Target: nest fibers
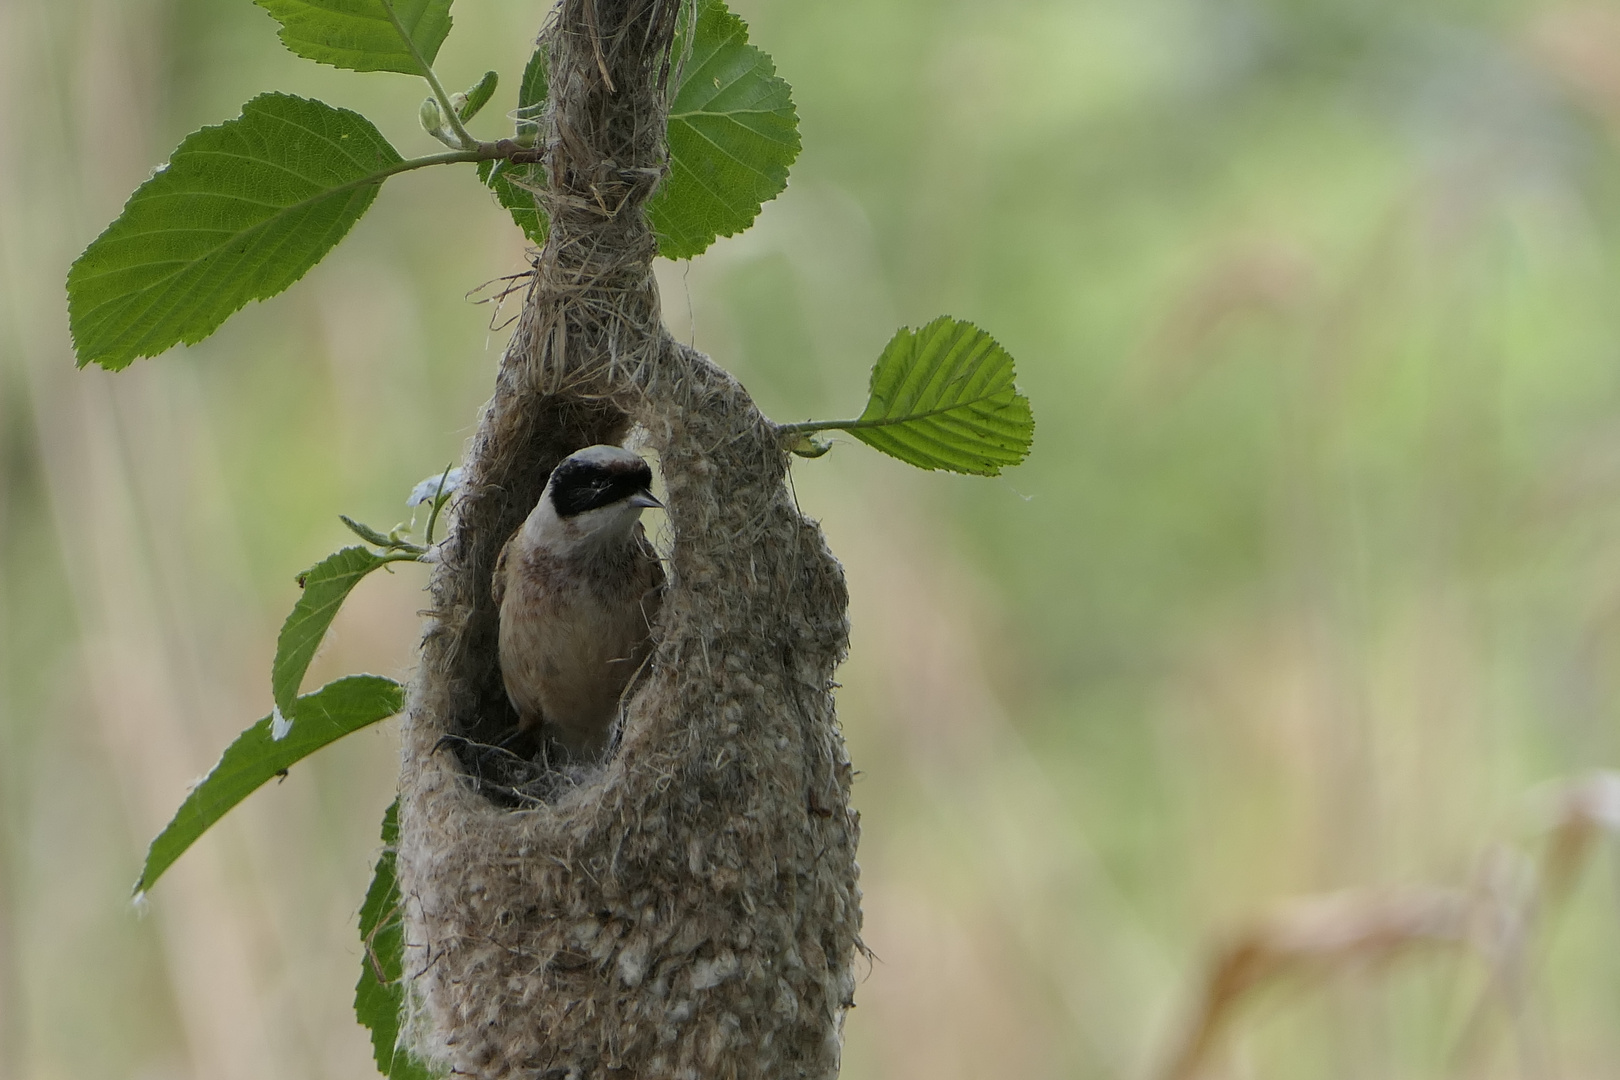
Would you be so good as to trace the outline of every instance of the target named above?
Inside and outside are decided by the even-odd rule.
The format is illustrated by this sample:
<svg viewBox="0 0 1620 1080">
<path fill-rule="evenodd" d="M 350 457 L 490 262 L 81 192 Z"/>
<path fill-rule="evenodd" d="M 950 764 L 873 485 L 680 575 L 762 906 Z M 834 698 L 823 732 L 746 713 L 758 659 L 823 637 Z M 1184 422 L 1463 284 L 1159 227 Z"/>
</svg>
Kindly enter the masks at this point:
<svg viewBox="0 0 1620 1080">
<path fill-rule="evenodd" d="M 731 377 L 663 331 L 650 264 L 656 246 L 639 209 L 661 175 L 675 3 L 670 0 L 564 0 L 544 36 L 551 50 L 553 101 L 545 150 L 551 235 L 467 462 L 464 491 L 432 585 L 433 611 L 405 721 L 398 868 L 405 909 L 411 1031 L 417 1050 L 438 1066 L 479 1078 L 829 1078 L 837 1075 L 842 1014 L 851 1005 L 860 916 L 855 855 L 859 820 L 848 804 L 851 770 L 833 713 L 832 676 L 847 647 L 846 586 L 818 528 L 800 516 L 785 487 L 786 462 L 778 434 Z M 537 499 L 551 468 L 574 448 L 621 439 L 635 425 L 660 455 L 674 544 L 652 658 L 626 696 L 620 743 L 605 766 L 564 777 L 528 767 L 489 782 L 489 750 L 515 723 L 500 685 L 491 574 L 497 551 Z"/>
</svg>

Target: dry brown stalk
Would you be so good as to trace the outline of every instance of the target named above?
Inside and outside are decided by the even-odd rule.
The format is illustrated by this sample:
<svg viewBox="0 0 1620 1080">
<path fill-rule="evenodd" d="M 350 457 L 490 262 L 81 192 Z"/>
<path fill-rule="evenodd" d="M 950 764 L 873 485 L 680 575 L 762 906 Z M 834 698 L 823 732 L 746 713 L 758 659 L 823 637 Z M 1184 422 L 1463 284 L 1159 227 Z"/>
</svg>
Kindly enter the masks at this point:
<svg viewBox="0 0 1620 1080">
<path fill-rule="evenodd" d="M 1237 1011 L 1256 991 L 1286 976 L 1321 975 L 1348 967 L 1383 964 L 1417 947 L 1455 947 L 1468 939 L 1471 899 L 1460 890 L 1415 887 L 1395 890 L 1352 891 L 1305 898 L 1289 903 L 1237 934 L 1216 956 L 1204 980 L 1202 997 L 1177 1051 L 1162 1075 L 1165 1080 L 1192 1080 L 1200 1074 Z"/>
<path fill-rule="evenodd" d="M 1299 899 L 1254 922 L 1218 951 L 1203 979 L 1200 1001 L 1162 1076 L 1163 1080 L 1193 1080 L 1202 1073 L 1239 1009 L 1260 990 L 1286 977 L 1330 974 L 1351 968 L 1383 964 L 1421 947 L 1468 948 L 1485 962 L 1490 978 L 1457 1043 L 1456 1061 L 1477 1062 L 1486 1046 L 1493 1000 L 1505 1009 L 1516 1031 L 1522 1068 L 1527 1076 L 1545 1075 L 1548 1061 L 1529 1011 L 1533 947 L 1547 935 L 1548 924 L 1574 889 L 1603 833 L 1620 834 L 1620 773 L 1599 772 L 1541 790 L 1543 851 L 1536 863 L 1504 845 L 1494 846 L 1482 861 L 1475 886 L 1469 891 L 1436 887 L 1351 891 Z"/>
</svg>

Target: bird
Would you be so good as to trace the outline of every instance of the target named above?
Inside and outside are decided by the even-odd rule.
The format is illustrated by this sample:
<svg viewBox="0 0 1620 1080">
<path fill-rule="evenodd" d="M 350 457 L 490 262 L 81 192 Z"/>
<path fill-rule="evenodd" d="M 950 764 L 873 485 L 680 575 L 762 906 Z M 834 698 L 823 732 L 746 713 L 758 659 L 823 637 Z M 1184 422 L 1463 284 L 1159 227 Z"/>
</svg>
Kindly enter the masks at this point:
<svg viewBox="0 0 1620 1080">
<path fill-rule="evenodd" d="M 595 444 L 570 454 L 554 468 L 535 507 L 503 546 L 494 569 L 491 589 L 499 612 L 498 658 L 505 691 L 519 718 L 518 732 L 537 731 L 548 760 L 571 766 L 599 763 L 609 750 L 621 695 L 651 650 L 651 630 L 661 604 L 665 573 L 639 519 L 643 510 L 664 505 L 651 494 L 652 469 L 640 455 L 621 447 Z"/>
</svg>

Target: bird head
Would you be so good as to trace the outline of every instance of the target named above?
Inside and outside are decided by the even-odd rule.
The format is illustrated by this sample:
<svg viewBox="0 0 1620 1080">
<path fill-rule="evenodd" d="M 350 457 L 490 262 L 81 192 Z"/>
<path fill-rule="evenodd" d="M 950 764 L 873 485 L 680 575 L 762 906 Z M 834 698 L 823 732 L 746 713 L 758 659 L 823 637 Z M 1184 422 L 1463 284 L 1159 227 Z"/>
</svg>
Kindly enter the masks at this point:
<svg viewBox="0 0 1620 1080">
<path fill-rule="evenodd" d="M 559 548 L 625 539 L 645 508 L 663 506 L 651 493 L 652 472 L 648 463 L 636 453 L 617 446 L 596 445 L 574 452 L 557 465 L 526 525 L 533 542 Z"/>
</svg>

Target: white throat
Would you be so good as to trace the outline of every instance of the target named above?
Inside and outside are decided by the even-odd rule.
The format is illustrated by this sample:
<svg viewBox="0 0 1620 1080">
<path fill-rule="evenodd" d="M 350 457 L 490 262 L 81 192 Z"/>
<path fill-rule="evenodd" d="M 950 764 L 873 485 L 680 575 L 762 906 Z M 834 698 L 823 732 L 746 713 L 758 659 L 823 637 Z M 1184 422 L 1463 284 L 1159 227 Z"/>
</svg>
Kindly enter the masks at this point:
<svg viewBox="0 0 1620 1080">
<path fill-rule="evenodd" d="M 563 518 L 558 515 L 548 488 L 523 524 L 523 538 L 527 546 L 560 555 L 582 554 L 627 543 L 643 508 L 625 500 Z"/>
</svg>

